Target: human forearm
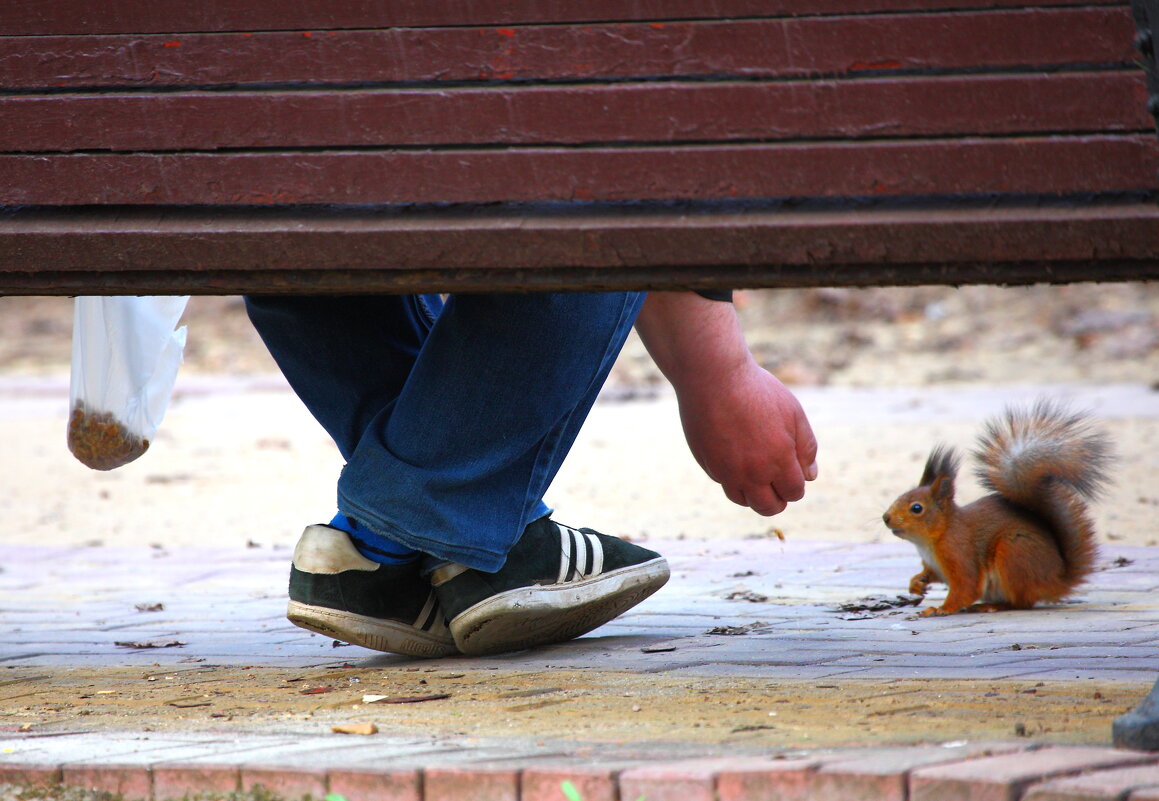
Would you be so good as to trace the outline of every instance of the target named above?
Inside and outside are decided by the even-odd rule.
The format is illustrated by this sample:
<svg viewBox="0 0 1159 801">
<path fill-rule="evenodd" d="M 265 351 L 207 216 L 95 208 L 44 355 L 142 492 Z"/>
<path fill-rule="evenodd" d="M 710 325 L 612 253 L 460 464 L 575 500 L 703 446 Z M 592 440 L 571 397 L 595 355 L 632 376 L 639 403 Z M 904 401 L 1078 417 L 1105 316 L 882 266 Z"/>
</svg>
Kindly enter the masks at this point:
<svg viewBox="0 0 1159 801">
<path fill-rule="evenodd" d="M 636 322 L 636 330 L 657 367 L 678 390 L 691 382 L 698 382 L 717 374 L 740 368 L 752 359 L 743 337 L 739 320 L 732 304 L 707 299 L 691 292 L 651 292 L 648 296 Z"/>
<path fill-rule="evenodd" d="M 755 362 L 748 349 L 733 305 L 709 300 L 690 293 L 651 293 L 637 320 L 637 331 L 655 362 L 676 390 L 684 433 L 694 457 L 711 478 L 721 484 L 727 497 L 764 515 L 776 514 L 804 494 L 804 483 L 816 477 L 816 440 L 798 400 L 778 380 Z"/>
</svg>

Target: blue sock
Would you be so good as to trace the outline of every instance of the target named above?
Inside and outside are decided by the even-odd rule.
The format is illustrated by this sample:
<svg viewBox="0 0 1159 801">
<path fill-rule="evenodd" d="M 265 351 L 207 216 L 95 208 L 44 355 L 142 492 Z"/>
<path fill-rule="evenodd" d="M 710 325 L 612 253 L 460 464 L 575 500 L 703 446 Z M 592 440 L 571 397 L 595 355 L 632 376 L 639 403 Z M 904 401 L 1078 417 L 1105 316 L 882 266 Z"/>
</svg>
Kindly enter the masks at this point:
<svg viewBox="0 0 1159 801">
<path fill-rule="evenodd" d="M 367 558 L 378 563 L 390 565 L 408 564 L 414 561 L 420 556 L 419 552 L 373 532 L 338 512 L 329 524 L 347 533 L 358 551 Z"/>
</svg>

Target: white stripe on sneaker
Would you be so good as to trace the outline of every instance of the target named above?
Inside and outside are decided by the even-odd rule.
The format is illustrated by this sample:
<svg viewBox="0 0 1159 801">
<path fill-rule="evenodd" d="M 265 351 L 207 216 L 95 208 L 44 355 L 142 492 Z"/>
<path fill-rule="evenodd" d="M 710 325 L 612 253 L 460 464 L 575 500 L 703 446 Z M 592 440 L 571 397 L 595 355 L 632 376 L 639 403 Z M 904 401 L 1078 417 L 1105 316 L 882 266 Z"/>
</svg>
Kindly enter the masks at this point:
<svg viewBox="0 0 1159 801">
<path fill-rule="evenodd" d="M 561 584 L 569 580 L 572 571 L 574 548 L 574 538 L 572 530 L 566 526 L 557 523 L 556 527 L 560 535 L 560 565 L 556 583 Z"/>
<path fill-rule="evenodd" d="M 585 535 L 590 542 L 591 554 L 591 565 L 589 575 L 597 575 L 603 572 L 604 551 L 603 546 L 599 539 L 593 535 Z"/>
<path fill-rule="evenodd" d="M 437 604 L 437 598 L 432 588 L 421 611 L 412 625 L 416 628 L 423 631 L 428 631 L 433 625 L 435 621 L 435 611 Z"/>
<path fill-rule="evenodd" d="M 561 524 L 556 524 L 560 532 L 560 566 L 557 580 L 560 584 L 583 579 L 600 574 L 603 570 L 604 550 L 601 542 L 596 536 Z"/>
<path fill-rule="evenodd" d="M 573 577 L 579 579 L 587 577 L 588 573 L 585 572 L 591 550 L 590 538 L 582 532 L 573 529 L 572 534 L 576 544 Z"/>
</svg>

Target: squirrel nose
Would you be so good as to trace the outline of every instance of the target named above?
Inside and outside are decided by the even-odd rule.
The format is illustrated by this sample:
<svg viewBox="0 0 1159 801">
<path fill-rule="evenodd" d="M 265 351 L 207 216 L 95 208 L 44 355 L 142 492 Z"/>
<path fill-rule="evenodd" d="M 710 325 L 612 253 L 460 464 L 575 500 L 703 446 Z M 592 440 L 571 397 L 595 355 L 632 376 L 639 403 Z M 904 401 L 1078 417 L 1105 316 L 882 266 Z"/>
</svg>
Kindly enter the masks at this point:
<svg viewBox="0 0 1159 801">
<path fill-rule="evenodd" d="M 889 526 L 890 520 L 890 516 L 888 512 L 884 513 L 883 512 L 882 519 L 886 526 Z"/>
</svg>

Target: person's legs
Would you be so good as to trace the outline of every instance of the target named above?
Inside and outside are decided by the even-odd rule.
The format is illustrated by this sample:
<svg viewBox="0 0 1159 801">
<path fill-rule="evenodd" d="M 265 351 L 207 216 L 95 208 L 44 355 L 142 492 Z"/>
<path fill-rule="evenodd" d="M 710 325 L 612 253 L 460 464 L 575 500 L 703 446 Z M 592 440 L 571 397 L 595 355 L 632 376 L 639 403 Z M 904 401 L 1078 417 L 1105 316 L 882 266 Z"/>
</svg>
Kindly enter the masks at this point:
<svg viewBox="0 0 1159 801">
<path fill-rule="evenodd" d="M 368 426 L 339 482 L 339 509 L 359 523 L 429 555 L 426 561 L 457 647 L 468 654 L 492 653 L 565 640 L 594 629 L 644 599 L 667 581 L 669 568 L 660 554 L 589 529 L 577 530 L 551 521 L 542 497 L 558 471 L 630 331 L 644 295 L 642 294 L 466 295 L 452 297 L 431 332 L 398 399 Z"/>
<path fill-rule="evenodd" d="M 336 443 L 344 458 L 350 458 L 369 422 L 396 399 L 442 306 L 441 298 L 434 296 L 394 296 L 246 297 L 248 315 L 294 390 Z M 295 548 L 290 576 L 288 618 L 303 628 L 375 650 L 429 657 L 457 652 L 439 604 L 412 551 L 359 528 L 356 540 L 345 533 L 358 525 L 339 516 L 329 525 L 308 525 Z"/>
<path fill-rule="evenodd" d="M 460 625 L 450 624 L 465 651 L 486 652 L 570 638 L 606 622 L 665 583 L 668 569 L 660 555 L 594 532 L 574 530 L 549 521 L 542 497 L 558 470 L 630 330 L 643 298 L 642 294 L 467 295 L 453 297 L 437 317 L 414 299 L 355 298 L 249 299 L 251 316 L 295 390 L 339 445 L 348 462 L 339 481 L 339 509 L 348 518 L 394 547 L 399 543 L 427 554 L 427 570 L 439 567 L 440 600 L 455 606 Z M 318 601 L 298 610 L 298 625 L 381 650 L 430 655 L 429 643 L 409 641 L 428 618 L 429 602 L 420 598 L 369 636 L 364 631 L 386 612 L 367 592 L 391 593 L 391 586 L 344 548 L 345 538 L 332 528 L 314 525 L 303 535 L 291 580 L 291 595 Z M 536 615 L 513 624 L 513 611 L 532 608 Z M 518 541 L 518 563 L 499 570 Z"/>
<path fill-rule="evenodd" d="M 349 459 L 371 420 L 396 400 L 444 303 L 438 295 L 383 296 L 247 297 L 247 310 L 257 330 L 299 397 L 332 437 L 344 459 Z M 339 513 L 329 524 L 348 533 L 362 555 L 384 564 L 400 564 L 417 558 L 419 552 L 386 539 Z"/>
<path fill-rule="evenodd" d="M 344 459 L 349 460 L 369 423 L 397 398 L 443 305 L 438 295 L 402 295 L 398 296 L 246 296 L 247 314 L 292 388 L 337 445 Z"/>
<path fill-rule="evenodd" d="M 550 512 L 541 500 L 575 438 L 633 324 L 643 296 L 636 293 L 579 293 L 571 294 L 467 295 L 452 296 L 426 340 L 396 401 L 387 405 L 369 422 L 338 483 L 340 510 L 363 526 L 436 558 L 490 571 L 497 570 L 527 525 Z"/>
</svg>

